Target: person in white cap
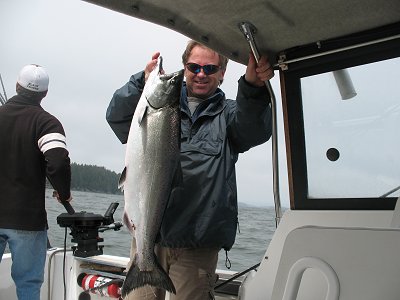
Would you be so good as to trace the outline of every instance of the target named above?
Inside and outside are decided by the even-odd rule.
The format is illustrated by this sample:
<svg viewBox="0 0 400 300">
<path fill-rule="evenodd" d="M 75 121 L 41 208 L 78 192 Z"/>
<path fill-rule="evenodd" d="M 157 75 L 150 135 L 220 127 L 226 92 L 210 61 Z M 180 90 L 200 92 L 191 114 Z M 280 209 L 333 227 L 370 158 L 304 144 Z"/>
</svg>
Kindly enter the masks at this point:
<svg viewBox="0 0 400 300">
<path fill-rule="evenodd" d="M 41 286 L 44 279 L 44 272 L 47 244 L 47 219 L 45 207 L 46 176 L 56 191 L 55 195 L 59 201 L 71 201 L 70 185 L 71 181 L 71 174 L 69 154 L 67 150 L 65 132 L 59 120 L 42 108 L 40 104 L 42 100 L 47 94 L 49 82 L 49 78 L 44 68 L 38 65 L 31 64 L 22 68 L 17 79 L 16 90 L 17 94 L 0 107 L 0 208 L 0 262 L 7 243 L 12 255 L 12 263 L 11 274 L 16 286 L 17 295 L 19 300 L 39 300 Z"/>
</svg>

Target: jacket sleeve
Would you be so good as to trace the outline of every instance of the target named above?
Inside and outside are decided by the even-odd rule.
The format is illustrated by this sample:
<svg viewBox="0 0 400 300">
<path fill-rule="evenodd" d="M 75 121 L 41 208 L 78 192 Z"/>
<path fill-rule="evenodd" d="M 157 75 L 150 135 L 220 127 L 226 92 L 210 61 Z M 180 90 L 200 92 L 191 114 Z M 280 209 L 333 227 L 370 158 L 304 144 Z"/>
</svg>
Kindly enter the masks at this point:
<svg viewBox="0 0 400 300">
<path fill-rule="evenodd" d="M 114 93 L 106 112 L 106 119 L 111 128 L 121 142 L 121 143 L 125 144 L 127 141 L 129 133 L 131 123 L 134 112 L 138 103 L 144 87 L 144 73 L 143 71 L 131 76 L 129 81 L 123 86 L 114 92 Z"/>
<path fill-rule="evenodd" d="M 71 176 L 70 160 L 68 151 L 67 149 L 65 133 L 63 127 L 58 119 L 48 114 L 39 131 L 38 147 L 43 154 L 45 162 L 45 168 L 46 176 L 55 190 L 58 192 L 61 201 L 64 201 L 70 198 Z"/>
<path fill-rule="evenodd" d="M 261 144 L 269 140 L 272 132 L 272 114 L 269 94 L 266 87 L 255 87 L 247 83 L 243 75 L 238 82 L 238 90 L 236 102 L 230 101 L 227 108 L 229 113 L 227 128 L 230 141 L 236 152 L 241 153 L 246 151 L 253 147 Z"/>
<path fill-rule="evenodd" d="M 46 171 L 47 177 L 55 190 L 58 192 L 61 201 L 64 201 L 70 198 L 71 175 L 70 160 L 67 149 L 62 148 L 56 148 L 46 151 L 44 154 L 46 161 Z"/>
</svg>

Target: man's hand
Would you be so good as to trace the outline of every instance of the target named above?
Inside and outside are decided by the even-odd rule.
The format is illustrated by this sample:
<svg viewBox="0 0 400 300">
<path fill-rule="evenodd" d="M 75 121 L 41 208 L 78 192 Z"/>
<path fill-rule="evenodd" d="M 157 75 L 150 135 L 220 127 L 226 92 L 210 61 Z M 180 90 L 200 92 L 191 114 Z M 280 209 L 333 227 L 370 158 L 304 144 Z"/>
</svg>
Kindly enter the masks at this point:
<svg viewBox="0 0 400 300">
<path fill-rule="evenodd" d="M 55 190 L 53 190 L 52 196 L 57 199 L 60 204 L 61 202 L 61 200 L 59 195 L 57 191 Z M 70 195 L 70 197 L 66 200 L 64 201 L 69 202 L 72 200 L 72 195 Z"/>
<path fill-rule="evenodd" d="M 245 78 L 248 83 L 254 86 L 258 86 L 260 87 L 264 85 L 265 85 L 265 81 L 270 80 L 274 75 L 274 71 L 268 60 L 267 56 L 263 56 L 262 55 L 257 65 L 254 55 L 250 53 L 248 64 L 246 70 Z"/>
<path fill-rule="evenodd" d="M 144 71 L 145 73 L 145 82 L 146 82 L 150 74 L 153 70 L 155 67 L 157 63 L 158 57 L 160 56 L 160 52 L 157 52 L 152 55 L 152 60 L 149 62 L 148 62 Z"/>
</svg>

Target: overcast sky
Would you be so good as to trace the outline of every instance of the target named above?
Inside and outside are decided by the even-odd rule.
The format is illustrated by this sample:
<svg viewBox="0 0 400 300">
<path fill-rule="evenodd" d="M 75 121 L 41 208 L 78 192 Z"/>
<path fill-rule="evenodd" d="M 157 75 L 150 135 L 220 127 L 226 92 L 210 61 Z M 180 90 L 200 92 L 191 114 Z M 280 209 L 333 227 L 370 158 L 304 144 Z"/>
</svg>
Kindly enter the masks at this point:
<svg viewBox="0 0 400 300">
<path fill-rule="evenodd" d="M 43 107 L 58 118 L 62 123 L 66 132 L 71 160 L 76 163 L 103 166 L 118 173 L 122 171 L 124 162 L 125 148 L 116 137 L 105 120 L 105 112 L 114 91 L 126 83 L 131 75 L 143 69 L 153 53 L 159 50 L 164 59 L 164 69 L 169 72 L 181 69 L 181 55 L 186 45 L 188 38 L 169 29 L 78 0 L 0 0 L 0 34 L 1 42 L 0 71 L 8 98 L 15 94 L 15 84 L 18 72 L 26 64 L 34 63 L 46 67 L 50 77 L 49 93 L 42 103 Z M 271 143 L 270 141 L 240 156 L 237 169 L 239 201 L 257 205 L 273 205 L 271 158 Z M 245 66 L 230 61 L 222 87 L 228 98 L 235 98 L 237 89 L 237 80 L 244 72 Z M 285 169 L 281 169 L 282 204 L 288 206 Z M 276 95 L 280 99 L 278 72 L 272 82 Z M 283 143 L 281 134 L 278 142 Z M 281 110 L 277 113 L 281 118 Z M 281 151 L 280 158 L 285 152 Z M 284 160 L 281 167 L 285 167 Z"/>
</svg>

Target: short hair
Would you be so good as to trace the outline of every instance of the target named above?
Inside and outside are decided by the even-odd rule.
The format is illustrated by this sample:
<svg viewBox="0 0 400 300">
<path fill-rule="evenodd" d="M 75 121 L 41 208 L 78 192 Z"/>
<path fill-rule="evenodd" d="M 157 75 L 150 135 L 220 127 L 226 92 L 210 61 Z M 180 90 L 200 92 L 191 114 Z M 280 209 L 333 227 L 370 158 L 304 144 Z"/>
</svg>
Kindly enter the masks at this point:
<svg viewBox="0 0 400 300">
<path fill-rule="evenodd" d="M 188 59 L 194 47 L 199 46 L 208 49 L 217 53 L 219 57 L 219 65 L 221 68 L 221 69 L 225 71 L 229 60 L 228 58 L 222 55 L 206 46 L 196 41 L 192 40 L 191 39 L 188 43 L 186 48 L 183 54 L 182 55 L 182 62 L 185 67 L 186 63 L 187 65 Z"/>
<path fill-rule="evenodd" d="M 30 99 L 34 101 L 40 101 L 46 96 L 48 91 L 36 92 L 29 90 L 23 87 L 18 83 L 16 85 L 16 91 L 18 95 L 23 96 Z"/>
</svg>

